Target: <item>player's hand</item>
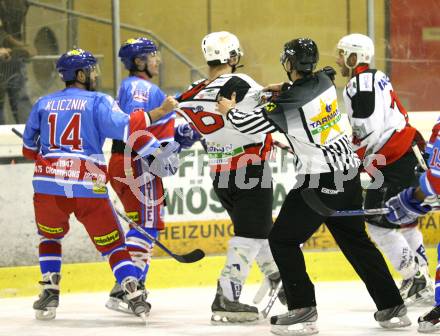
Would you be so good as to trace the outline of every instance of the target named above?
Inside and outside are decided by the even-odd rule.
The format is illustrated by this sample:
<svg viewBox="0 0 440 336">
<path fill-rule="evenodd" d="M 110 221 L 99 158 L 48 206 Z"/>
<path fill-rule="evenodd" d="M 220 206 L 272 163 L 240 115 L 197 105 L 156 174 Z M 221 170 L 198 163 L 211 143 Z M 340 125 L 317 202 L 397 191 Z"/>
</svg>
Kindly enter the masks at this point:
<svg viewBox="0 0 440 336">
<path fill-rule="evenodd" d="M 175 98 L 171 96 L 167 96 L 163 102 L 161 106 L 161 109 L 165 112 L 163 113 L 167 114 L 172 111 L 178 107 L 178 102 Z"/>
<path fill-rule="evenodd" d="M 181 124 L 176 127 L 174 137 L 175 141 L 179 143 L 180 147 L 179 151 L 180 153 L 181 149 L 186 149 L 191 147 L 195 142 L 200 140 L 202 136 L 199 132 L 193 128 L 190 124 L 186 123 L 185 124 Z"/>
<path fill-rule="evenodd" d="M 280 92 L 282 88 L 282 86 L 286 83 L 282 82 L 281 83 L 271 84 L 270 84 L 263 88 L 262 92 Z"/>
<path fill-rule="evenodd" d="M 0 60 L 7 62 L 11 60 L 11 51 L 13 51 L 9 48 L 0 48 Z"/>
<path fill-rule="evenodd" d="M 235 92 L 231 94 L 231 99 L 223 98 L 225 97 L 220 97 L 216 105 L 216 111 L 220 113 L 221 114 L 226 115 L 230 109 L 234 108 L 236 105 L 236 94 Z"/>
<path fill-rule="evenodd" d="M 400 225 L 405 225 L 414 223 L 419 217 L 424 215 L 432 209 L 431 206 L 422 204 L 422 202 L 415 199 L 414 194 L 415 188 L 411 187 L 404 190 L 395 196 L 389 199 L 386 203 L 387 207 L 391 208 L 391 212 L 386 216 L 388 220 L 392 223 Z"/>
<path fill-rule="evenodd" d="M 165 146 L 160 148 L 154 153 L 148 157 L 147 161 L 148 165 L 148 171 L 156 176 L 163 177 L 174 175 L 177 171 L 180 163 L 178 154 L 180 146 L 177 142 L 172 141 Z"/>
</svg>

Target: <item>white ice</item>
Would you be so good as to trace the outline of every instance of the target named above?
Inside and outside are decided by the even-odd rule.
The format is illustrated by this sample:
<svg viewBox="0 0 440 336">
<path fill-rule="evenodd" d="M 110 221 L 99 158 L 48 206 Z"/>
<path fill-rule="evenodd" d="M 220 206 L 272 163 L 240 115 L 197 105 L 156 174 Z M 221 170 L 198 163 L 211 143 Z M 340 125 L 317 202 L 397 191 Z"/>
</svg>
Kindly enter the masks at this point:
<svg viewBox="0 0 440 336">
<path fill-rule="evenodd" d="M 107 310 L 104 306 L 108 293 L 62 294 L 56 319 L 51 321 L 35 321 L 32 306 L 35 297 L 0 299 L 0 336 L 45 336 L 49 335 L 62 336 L 139 336 L 143 335 L 156 336 L 218 336 L 222 335 L 233 336 L 250 336 L 271 335 L 269 321 L 265 320 L 253 325 L 223 326 L 214 326 L 210 324 L 210 306 L 215 293 L 215 288 L 182 288 L 178 289 L 155 290 L 150 293 L 149 300 L 152 304 L 152 310 L 146 326 L 137 318 Z M 379 327 L 373 317 L 375 307 L 362 282 L 349 282 L 339 283 L 329 282 L 316 284 L 316 294 L 319 314 L 318 325 L 321 335 L 343 336 L 366 335 L 384 336 L 399 335 L 422 335 L 417 333 L 417 317 L 432 308 L 428 306 L 409 307 L 409 317 L 413 323 L 411 327 L 395 330 L 385 330 Z M 258 287 L 246 285 L 242 297 L 243 302 L 250 303 Z M 285 309 L 278 301 L 270 314 L 283 313 Z"/>
</svg>

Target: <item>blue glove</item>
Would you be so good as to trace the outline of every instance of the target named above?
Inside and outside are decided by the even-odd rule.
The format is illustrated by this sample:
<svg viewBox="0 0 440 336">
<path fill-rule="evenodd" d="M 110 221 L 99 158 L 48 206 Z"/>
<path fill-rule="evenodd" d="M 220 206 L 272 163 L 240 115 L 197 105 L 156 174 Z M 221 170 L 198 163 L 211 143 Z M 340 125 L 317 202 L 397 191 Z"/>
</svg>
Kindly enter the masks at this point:
<svg viewBox="0 0 440 336">
<path fill-rule="evenodd" d="M 179 151 L 180 145 L 176 142 L 169 142 L 165 147 L 161 147 L 161 151 L 157 154 L 150 155 L 147 160 L 146 164 L 148 165 L 148 171 L 152 174 L 159 177 L 165 177 L 174 175 L 177 171 L 179 166 Z"/>
<path fill-rule="evenodd" d="M 175 129 L 175 136 L 174 134 L 175 141 L 179 143 L 182 149 L 190 148 L 195 142 L 200 140 L 202 137 L 200 133 L 199 133 L 190 126 L 190 124 L 185 123 L 187 124 L 182 124 L 178 125 Z"/>
<path fill-rule="evenodd" d="M 422 203 L 414 198 L 414 194 L 415 188 L 411 187 L 404 190 L 395 196 L 389 199 L 386 203 L 387 207 L 391 208 L 391 212 L 388 214 L 386 216 L 389 222 L 399 225 L 405 225 L 414 223 L 418 218 L 418 217 L 422 216 L 431 210 L 431 206 L 427 205 L 422 205 Z"/>
</svg>

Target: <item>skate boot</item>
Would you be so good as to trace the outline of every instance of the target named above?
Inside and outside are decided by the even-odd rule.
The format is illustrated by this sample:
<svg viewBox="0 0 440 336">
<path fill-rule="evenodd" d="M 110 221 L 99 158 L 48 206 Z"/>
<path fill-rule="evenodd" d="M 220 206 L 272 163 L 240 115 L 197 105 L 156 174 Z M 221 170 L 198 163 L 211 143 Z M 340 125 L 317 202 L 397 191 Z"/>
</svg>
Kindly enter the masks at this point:
<svg viewBox="0 0 440 336">
<path fill-rule="evenodd" d="M 436 306 L 430 311 L 425 314 L 418 319 L 418 332 L 423 333 L 429 333 L 434 332 L 440 330 L 440 306 Z"/>
<path fill-rule="evenodd" d="M 149 305 L 148 305 L 144 299 L 144 292 L 138 288 L 138 280 L 132 277 L 127 277 L 122 281 L 121 287 L 125 294 L 125 299 L 128 303 L 128 307 L 134 315 L 138 316 L 144 321 L 146 321 L 146 318 L 149 313 L 150 309 Z"/>
<path fill-rule="evenodd" d="M 126 294 L 123 290 L 121 286 L 116 282 L 109 295 L 109 298 L 105 305 L 108 309 L 128 314 L 133 314 L 133 311 L 129 307 L 128 302 L 126 298 Z M 143 299 L 148 307 L 148 312 L 145 314 L 148 316 L 151 309 L 151 304 L 147 300 L 148 293 L 145 288 L 144 284 L 142 282 L 138 282 L 138 289 L 143 291 Z"/>
<path fill-rule="evenodd" d="M 42 287 L 42 291 L 39 295 L 39 299 L 33 303 L 33 308 L 35 311 L 35 315 L 36 319 L 41 320 L 53 320 L 56 316 L 56 309 L 59 304 L 59 284 L 61 277 L 60 273 L 48 273 L 43 276 L 43 281 L 38 282 Z"/>
<path fill-rule="evenodd" d="M 411 322 L 406 314 L 407 312 L 406 306 L 403 304 L 397 306 L 378 311 L 374 315 L 375 320 L 377 321 L 382 328 L 389 329 L 406 327 L 411 325 Z"/>
<path fill-rule="evenodd" d="M 245 323 L 254 322 L 259 319 L 259 315 L 257 307 L 256 307 L 241 303 L 237 300 L 233 301 L 228 300 L 223 294 L 223 291 L 219 283 L 217 285 L 217 292 L 214 300 L 211 307 L 212 313 L 211 322 L 214 324 L 241 323 Z"/>
<path fill-rule="evenodd" d="M 423 272 L 419 270 L 413 278 L 403 280 L 399 289 L 401 296 L 405 303 L 405 304 L 410 305 L 416 303 L 421 302 L 428 299 L 433 296 L 433 291 L 432 284 L 427 276 Z"/>
<path fill-rule="evenodd" d="M 271 316 L 271 332 L 277 335 L 310 335 L 318 333 L 318 329 L 316 323 L 318 316 L 317 311 L 315 306 L 310 307 L 302 308 L 290 310 L 286 313 L 281 315 Z"/>
</svg>

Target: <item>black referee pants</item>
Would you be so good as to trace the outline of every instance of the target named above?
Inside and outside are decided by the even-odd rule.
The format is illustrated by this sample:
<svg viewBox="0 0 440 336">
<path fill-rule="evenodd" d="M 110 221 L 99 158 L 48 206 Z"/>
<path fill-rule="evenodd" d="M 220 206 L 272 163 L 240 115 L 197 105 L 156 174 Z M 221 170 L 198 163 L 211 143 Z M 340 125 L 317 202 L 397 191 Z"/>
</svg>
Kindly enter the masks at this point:
<svg viewBox="0 0 440 336">
<path fill-rule="evenodd" d="M 327 218 L 319 215 L 304 202 L 300 193 L 302 189 L 309 186 L 309 179 L 317 176 L 305 175 L 305 182 L 301 187 L 291 190 L 287 196 L 272 230 L 269 236 L 269 242 L 274 259 L 279 269 L 287 297 L 288 310 L 306 307 L 316 306 L 314 286 L 307 273 L 303 253 L 299 245 L 305 242 L 318 229 L 321 224 L 325 223 L 345 256 L 364 283 L 378 310 L 389 308 L 403 303 L 398 290 L 381 254 L 369 238 L 365 230 L 364 217 L 331 217 Z M 343 183 L 344 191 L 335 193 L 336 189 L 332 172 L 325 174 L 320 174 L 319 184 L 315 190 L 325 204 L 332 208 L 340 210 L 362 208 L 362 198 L 359 174 L 353 179 Z"/>
</svg>

